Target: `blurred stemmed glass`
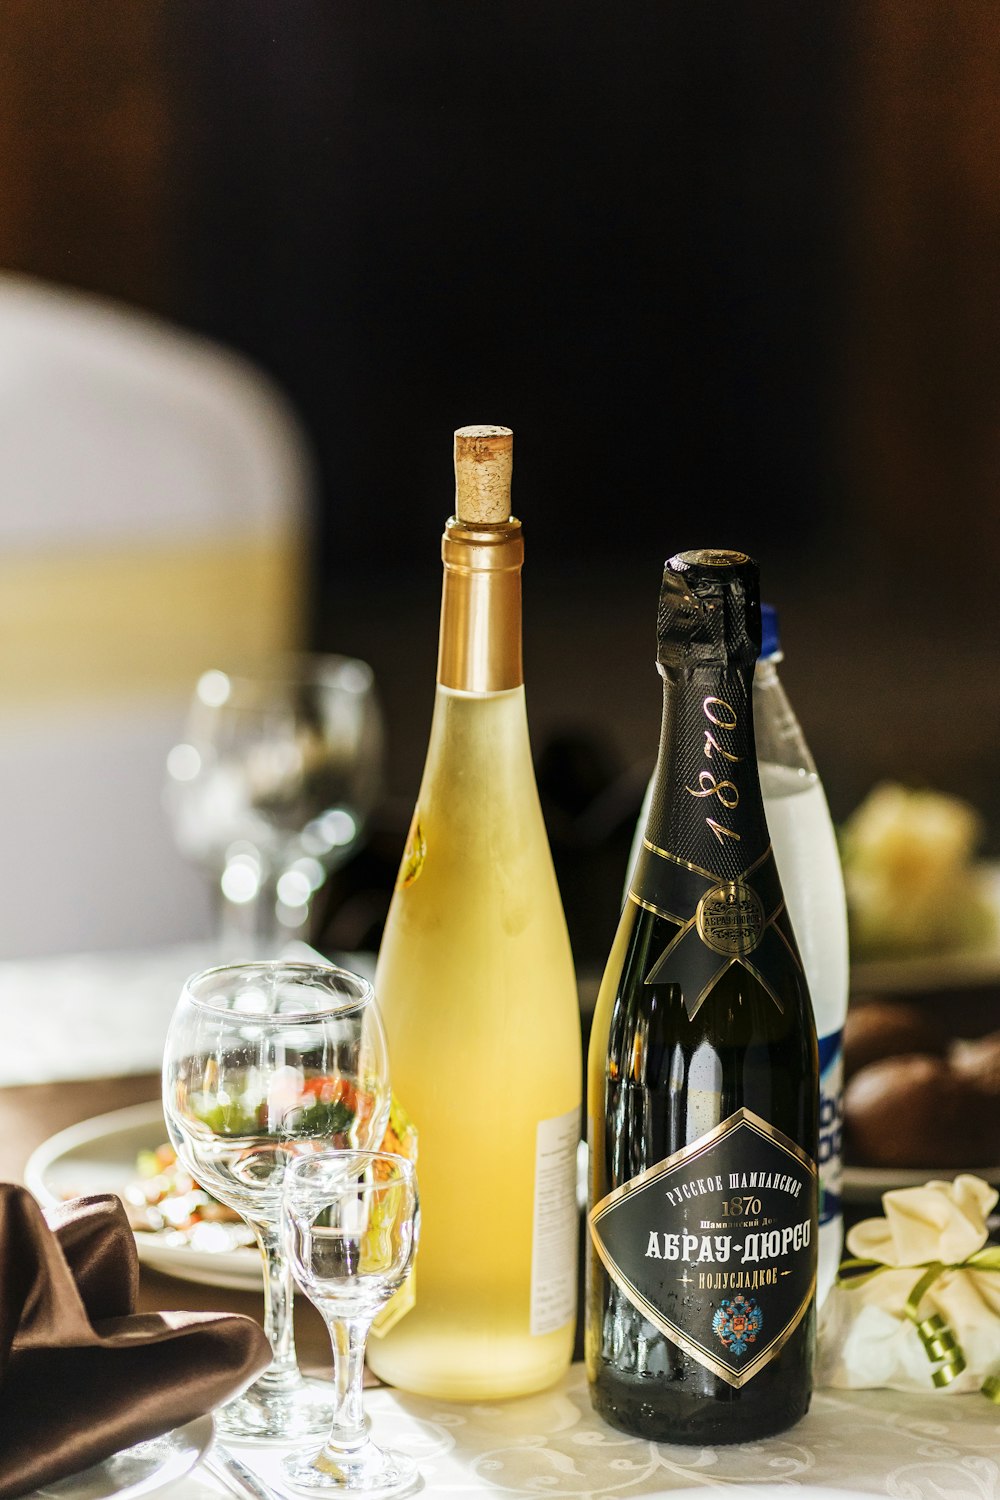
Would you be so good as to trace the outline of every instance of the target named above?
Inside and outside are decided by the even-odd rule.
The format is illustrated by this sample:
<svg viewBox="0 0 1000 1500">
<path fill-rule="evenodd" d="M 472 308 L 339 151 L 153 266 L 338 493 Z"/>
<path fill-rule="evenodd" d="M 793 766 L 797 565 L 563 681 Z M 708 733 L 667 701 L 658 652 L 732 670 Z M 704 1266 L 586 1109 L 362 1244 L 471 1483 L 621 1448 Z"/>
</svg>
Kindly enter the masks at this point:
<svg viewBox="0 0 1000 1500">
<path fill-rule="evenodd" d="M 255 1234 L 265 1261 L 264 1327 L 273 1347 L 273 1363 L 256 1382 L 218 1415 L 220 1430 L 233 1437 L 275 1439 L 324 1431 L 330 1422 L 331 1401 L 305 1382 L 297 1366 L 292 1330 L 292 1280 L 280 1241 L 282 1181 L 290 1161 L 332 1147 L 375 1148 L 381 1143 L 389 1114 L 390 1092 L 386 1043 L 370 984 L 358 976 L 334 967 L 293 963 L 258 963 L 219 967 L 194 976 L 186 983 L 169 1028 L 163 1062 L 163 1106 L 169 1137 L 182 1163 L 199 1184 L 246 1220 Z"/>
<path fill-rule="evenodd" d="M 363 1375 L 366 1341 L 373 1318 L 403 1284 L 411 1270 L 419 1232 L 417 1188 L 413 1162 L 392 1153 L 340 1150 L 324 1152 L 293 1162 L 284 1180 L 283 1233 L 294 1280 L 322 1314 L 332 1340 L 335 1400 L 330 1429 L 323 1447 L 315 1454 L 289 1456 L 282 1461 L 286 1475 L 298 1488 L 383 1497 L 407 1495 L 419 1484 L 419 1473 L 409 1456 L 379 1447 L 371 1438 L 363 1407 Z"/>
<path fill-rule="evenodd" d="M 173 747 L 167 759 L 166 804 L 180 852 L 206 870 L 216 883 L 222 911 L 221 959 L 277 958 L 289 940 L 306 934 L 311 900 L 331 870 L 344 863 L 358 842 L 379 795 L 382 774 L 383 728 L 371 668 L 364 662 L 338 656 L 291 656 L 255 676 L 236 676 L 214 669 L 201 674 L 191 703 L 183 742 Z"/>
</svg>

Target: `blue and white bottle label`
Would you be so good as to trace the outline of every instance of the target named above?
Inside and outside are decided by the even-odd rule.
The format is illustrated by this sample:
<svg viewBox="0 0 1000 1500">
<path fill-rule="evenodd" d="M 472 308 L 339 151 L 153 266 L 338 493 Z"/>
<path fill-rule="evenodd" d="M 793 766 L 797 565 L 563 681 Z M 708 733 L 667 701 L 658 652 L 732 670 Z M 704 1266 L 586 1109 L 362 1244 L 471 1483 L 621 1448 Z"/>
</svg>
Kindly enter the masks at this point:
<svg viewBox="0 0 1000 1500">
<path fill-rule="evenodd" d="M 819 1038 L 820 1095 L 818 1164 L 820 1187 L 819 1221 L 821 1226 L 841 1216 L 843 1058 L 843 1031 L 838 1030 Z"/>
</svg>

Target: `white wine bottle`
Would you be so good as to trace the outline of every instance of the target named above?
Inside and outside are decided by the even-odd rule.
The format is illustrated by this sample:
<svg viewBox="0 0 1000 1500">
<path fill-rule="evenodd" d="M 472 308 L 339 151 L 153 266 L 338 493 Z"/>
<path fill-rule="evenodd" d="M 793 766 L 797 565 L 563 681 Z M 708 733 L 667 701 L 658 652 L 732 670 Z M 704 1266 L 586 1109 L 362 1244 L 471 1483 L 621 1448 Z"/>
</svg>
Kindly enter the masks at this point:
<svg viewBox="0 0 1000 1500">
<path fill-rule="evenodd" d="M 404 1389 L 444 1399 L 482 1400 L 533 1392 L 553 1383 L 569 1364 L 575 1325 L 577 1237 L 576 1172 L 581 1084 L 579 1007 L 570 947 L 534 779 L 527 729 L 521 655 L 521 525 L 510 513 L 511 432 L 502 427 L 472 427 L 455 434 L 456 510 L 443 537 L 444 581 L 436 701 L 424 774 L 381 946 L 375 983 L 389 1041 L 394 1090 L 418 1130 L 421 1234 L 414 1276 L 414 1305 L 369 1344 L 369 1364 L 380 1377 Z"/>
<path fill-rule="evenodd" d="M 817 1252 L 818 1047 L 810 996 L 779 882 L 762 803 L 750 695 L 761 632 L 757 567 L 744 553 L 698 550 L 670 558 L 664 570 L 657 625 L 659 666 L 664 682 L 663 728 L 646 832 L 599 995 L 591 1036 L 588 1099 L 591 1169 L 587 1358 L 593 1405 L 612 1423 L 648 1440 L 705 1444 L 754 1441 L 790 1426 L 807 1411 L 811 1392 Z"/>
</svg>

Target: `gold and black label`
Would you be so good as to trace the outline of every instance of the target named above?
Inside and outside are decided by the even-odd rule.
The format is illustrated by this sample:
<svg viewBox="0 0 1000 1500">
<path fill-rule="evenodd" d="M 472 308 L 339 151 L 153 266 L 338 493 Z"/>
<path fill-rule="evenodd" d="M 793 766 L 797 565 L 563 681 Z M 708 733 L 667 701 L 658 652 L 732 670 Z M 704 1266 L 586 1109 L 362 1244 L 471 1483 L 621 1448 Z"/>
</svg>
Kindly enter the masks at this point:
<svg viewBox="0 0 1000 1500">
<path fill-rule="evenodd" d="M 781 976 L 791 963 L 801 976 L 801 963 L 785 906 L 770 845 L 754 866 L 730 880 L 720 880 L 716 873 L 682 861 L 645 840 L 633 873 L 628 899 L 676 927 L 655 955 L 643 982 L 648 985 L 676 984 L 689 1017 L 694 1017 L 726 969 L 738 962 L 763 985 L 779 1011 L 783 1011 Z"/>
<path fill-rule="evenodd" d="M 629 899 L 675 927 L 660 937 L 643 980 L 646 985 L 676 985 L 689 1018 L 695 1016 L 728 966 L 739 963 L 761 984 L 782 1012 L 790 965 L 801 980 L 802 968 L 780 887 L 762 803 L 752 729 L 749 673 L 739 668 L 709 667 L 665 676 L 665 711 L 661 755 L 643 846 L 633 872 Z"/>
<path fill-rule="evenodd" d="M 749 563 L 750 559 L 747 554 L 737 551 L 725 550 L 700 549 L 679 554 L 680 558 L 686 562 L 696 564 L 702 567 L 723 567 L 728 569 Z"/>
<path fill-rule="evenodd" d="M 726 957 L 747 955 L 753 952 L 759 944 L 765 928 L 765 916 L 762 902 L 753 887 L 741 880 L 733 880 L 714 886 L 700 898 L 695 915 L 697 931 L 702 942 L 715 952 Z"/>
<path fill-rule="evenodd" d="M 589 1225 L 595 1248 L 610 1276 L 644 1317 L 690 1356 L 732 1386 L 743 1387 L 778 1354 L 803 1319 L 815 1292 L 817 1244 L 817 1179 L 815 1163 L 794 1141 L 752 1111 L 741 1108 L 704 1136 L 617 1188 L 591 1210 Z"/>
</svg>

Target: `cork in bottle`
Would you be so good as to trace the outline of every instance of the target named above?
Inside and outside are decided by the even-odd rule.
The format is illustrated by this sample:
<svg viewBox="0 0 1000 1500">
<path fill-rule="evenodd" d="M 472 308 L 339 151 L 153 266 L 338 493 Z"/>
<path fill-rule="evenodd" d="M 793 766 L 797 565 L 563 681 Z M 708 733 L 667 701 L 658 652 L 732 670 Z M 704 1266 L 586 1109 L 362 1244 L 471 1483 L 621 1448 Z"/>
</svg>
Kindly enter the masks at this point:
<svg viewBox="0 0 1000 1500">
<path fill-rule="evenodd" d="M 455 433 L 456 515 L 459 521 L 472 526 L 499 524 L 509 520 L 512 467 L 513 432 L 504 426 L 479 425 L 460 428 Z"/>
<path fill-rule="evenodd" d="M 444 578 L 438 672 L 438 682 L 444 687 L 472 693 L 507 691 L 523 684 L 521 653 L 521 565 L 524 557 L 520 522 L 510 514 L 513 433 L 506 427 L 487 425 L 462 427 L 455 434 L 456 514 L 447 522 L 442 543 Z"/>
</svg>

